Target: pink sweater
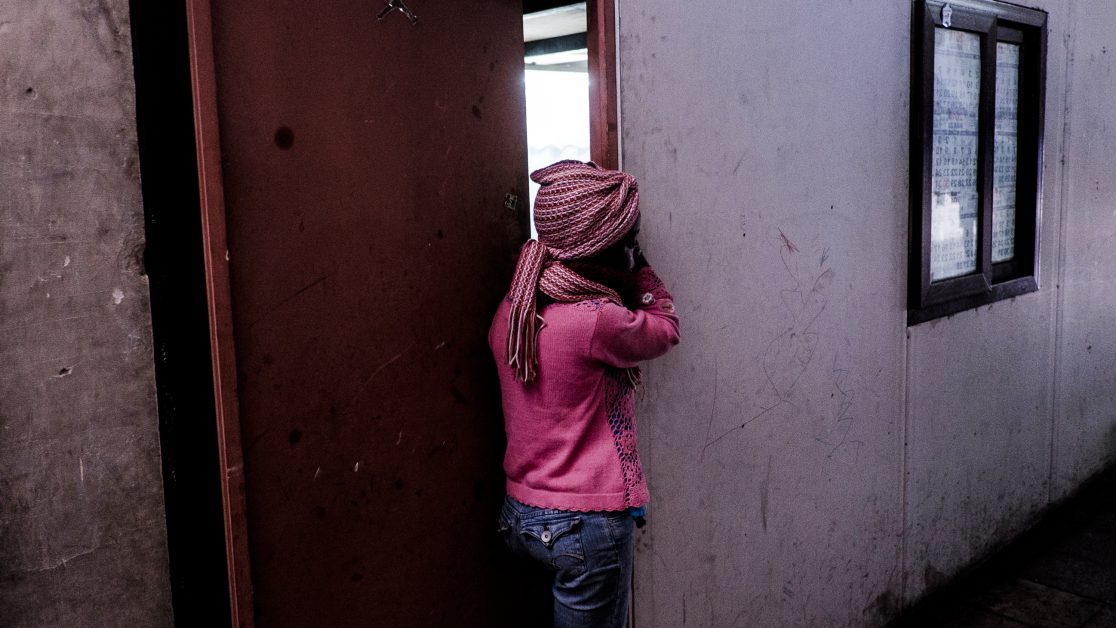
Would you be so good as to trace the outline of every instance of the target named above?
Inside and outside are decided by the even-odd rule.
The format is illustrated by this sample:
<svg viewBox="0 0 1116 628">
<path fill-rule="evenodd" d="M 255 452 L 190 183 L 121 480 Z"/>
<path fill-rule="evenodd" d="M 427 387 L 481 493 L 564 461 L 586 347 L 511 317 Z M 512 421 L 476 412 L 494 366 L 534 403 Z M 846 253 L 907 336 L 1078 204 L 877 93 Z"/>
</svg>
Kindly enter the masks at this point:
<svg viewBox="0 0 1116 628">
<path fill-rule="evenodd" d="M 507 441 L 504 465 L 507 495 L 523 503 L 537 507 L 584 511 L 618 510 L 644 505 L 649 497 L 636 447 L 634 392 L 623 369 L 662 355 L 679 342 L 679 324 L 671 296 L 649 266 L 638 272 L 643 304 L 635 312 L 606 300 L 550 304 L 539 311 L 545 322 L 538 339 L 538 377 L 528 385 L 516 381 L 505 359 L 510 304 L 505 300 L 498 308 L 489 332 L 489 344 L 496 358 L 501 386 Z"/>
</svg>

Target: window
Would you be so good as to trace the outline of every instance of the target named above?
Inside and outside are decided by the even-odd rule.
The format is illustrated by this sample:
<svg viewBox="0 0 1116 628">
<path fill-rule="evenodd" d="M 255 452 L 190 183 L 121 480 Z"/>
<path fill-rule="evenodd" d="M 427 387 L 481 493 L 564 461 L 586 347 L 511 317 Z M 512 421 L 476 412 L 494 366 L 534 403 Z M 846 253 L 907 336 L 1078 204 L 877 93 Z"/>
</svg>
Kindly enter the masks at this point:
<svg viewBox="0 0 1116 628">
<path fill-rule="evenodd" d="M 914 324 L 1039 289 L 1037 273 L 1041 189 L 1046 38 L 1046 13 L 986 0 L 936 2 L 919 0 L 914 3 L 912 40 L 911 183 L 910 274 L 908 324 Z"/>
</svg>

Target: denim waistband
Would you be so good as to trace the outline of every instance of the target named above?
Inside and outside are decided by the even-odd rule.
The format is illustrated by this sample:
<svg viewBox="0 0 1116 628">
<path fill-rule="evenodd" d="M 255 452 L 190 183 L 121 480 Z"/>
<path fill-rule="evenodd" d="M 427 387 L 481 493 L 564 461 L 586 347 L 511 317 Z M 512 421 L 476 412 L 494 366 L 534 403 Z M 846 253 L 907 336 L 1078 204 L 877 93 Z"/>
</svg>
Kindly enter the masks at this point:
<svg viewBox="0 0 1116 628">
<path fill-rule="evenodd" d="M 507 500 L 519 516 L 523 519 L 529 519 L 542 516 L 585 511 L 567 510 L 552 508 L 545 508 L 528 505 L 508 496 Z M 612 511 L 589 511 L 585 514 L 610 514 L 614 515 L 626 512 L 635 522 L 637 527 L 642 528 L 646 522 L 646 510 L 644 506 L 638 507 L 630 507 L 624 510 Z"/>
</svg>

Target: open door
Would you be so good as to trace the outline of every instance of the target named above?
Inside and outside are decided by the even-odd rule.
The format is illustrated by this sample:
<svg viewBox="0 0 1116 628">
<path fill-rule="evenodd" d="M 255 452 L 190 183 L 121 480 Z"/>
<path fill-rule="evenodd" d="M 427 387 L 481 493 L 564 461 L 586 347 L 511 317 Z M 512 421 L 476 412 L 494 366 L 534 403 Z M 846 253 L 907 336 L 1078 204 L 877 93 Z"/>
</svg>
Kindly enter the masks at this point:
<svg viewBox="0 0 1116 628">
<path fill-rule="evenodd" d="M 439 2 L 407 0 L 418 21 L 395 9 L 376 19 L 384 1 L 278 2 L 271 0 L 190 0 L 191 43 L 206 235 L 215 373 L 221 429 L 234 616 L 239 625 L 294 626 L 544 626 L 551 609 L 509 564 L 494 528 L 503 491 L 503 429 L 494 366 L 485 344 L 490 317 L 506 289 L 526 226 L 522 13 L 518 1 Z"/>
</svg>

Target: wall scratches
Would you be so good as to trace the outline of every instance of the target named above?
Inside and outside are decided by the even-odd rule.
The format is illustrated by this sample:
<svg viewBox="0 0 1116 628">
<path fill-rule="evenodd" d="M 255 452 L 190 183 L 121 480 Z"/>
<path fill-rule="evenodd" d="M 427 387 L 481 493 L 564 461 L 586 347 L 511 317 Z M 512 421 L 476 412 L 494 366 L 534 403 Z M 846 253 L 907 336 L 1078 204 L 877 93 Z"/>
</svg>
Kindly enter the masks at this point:
<svg viewBox="0 0 1116 628">
<path fill-rule="evenodd" d="M 856 445 L 856 458 L 859 458 L 859 453 L 865 442 L 858 440 L 849 440 L 848 435 L 855 417 L 849 416 L 855 398 L 856 392 L 848 386 L 850 370 L 838 367 L 838 354 L 835 352 L 831 372 L 834 379 L 834 391 L 830 397 L 835 397 L 838 405 L 833 421 L 833 430 L 839 433 L 839 439 L 837 443 L 833 444 L 821 438 L 816 439 L 821 443 L 832 447 L 826 457 L 830 458 L 846 444 Z"/>
<path fill-rule="evenodd" d="M 315 287 L 324 284 L 324 282 L 335 274 L 337 270 L 333 270 L 318 277 L 297 289 L 293 292 L 275 303 L 268 305 L 263 315 L 256 318 L 246 325 L 248 328 L 252 328 L 257 324 L 271 315 L 276 310 L 286 305 Z"/>
<path fill-rule="evenodd" d="M 347 404 L 345 404 L 346 411 L 352 408 L 353 404 L 358 400 L 375 377 L 383 371 L 389 366 L 394 363 L 414 347 L 413 343 L 402 351 L 389 359 L 376 368 L 371 374 L 364 379 L 361 385 Z"/>
<path fill-rule="evenodd" d="M 771 480 L 771 470 L 772 456 L 768 455 L 764 479 L 760 488 L 760 508 L 762 527 L 765 534 L 768 530 L 768 512 L 769 496 Z"/>
<path fill-rule="evenodd" d="M 783 248 L 792 253 L 796 253 L 800 251 L 793 242 L 785 235 L 781 229 L 779 229 L 779 236 L 782 242 Z"/>
<path fill-rule="evenodd" d="M 62 557 L 48 560 L 42 565 L 36 568 L 25 570 L 23 573 L 51 571 L 60 567 L 66 568 L 69 562 L 81 557 L 91 554 L 96 551 L 103 548 L 103 546 L 96 546 Z"/>
<path fill-rule="evenodd" d="M 821 263 L 818 268 L 805 273 L 799 267 L 800 249 L 782 230 L 778 229 L 779 256 L 788 284 L 779 293 L 786 324 L 784 330 L 768 342 L 763 355 L 762 364 L 765 387 L 760 391 L 762 399 L 758 409 L 741 423 L 726 430 L 711 440 L 707 437 L 703 447 L 702 458 L 708 448 L 780 407 L 790 407 L 801 414 L 801 408 L 793 401 L 799 381 L 814 360 L 819 340 L 814 326 L 824 312 L 828 302 L 827 289 L 837 274 L 826 264 L 829 260 L 827 247 L 820 255 Z M 838 423 L 844 423 L 848 418 L 839 412 Z M 838 387 L 844 397 L 849 393 Z M 844 444 L 843 439 L 837 446 Z"/>
<path fill-rule="evenodd" d="M 714 388 L 705 437 L 706 444 L 703 448 L 699 459 L 699 463 L 704 461 L 705 452 L 709 445 L 709 438 L 716 411 L 719 386 L 718 364 L 714 362 Z"/>
</svg>

